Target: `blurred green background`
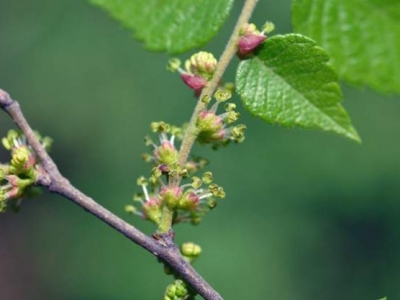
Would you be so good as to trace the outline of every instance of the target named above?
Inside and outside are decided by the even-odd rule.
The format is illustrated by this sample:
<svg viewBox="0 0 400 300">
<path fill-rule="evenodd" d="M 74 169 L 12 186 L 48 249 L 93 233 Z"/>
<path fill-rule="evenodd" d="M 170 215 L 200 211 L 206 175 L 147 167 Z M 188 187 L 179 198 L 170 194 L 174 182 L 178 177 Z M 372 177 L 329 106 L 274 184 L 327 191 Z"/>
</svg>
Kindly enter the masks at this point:
<svg viewBox="0 0 400 300">
<path fill-rule="evenodd" d="M 209 157 L 216 180 L 225 187 L 228 197 L 197 227 L 182 225 L 176 226 L 177 242 L 192 241 L 200 244 L 205 251 L 194 267 L 227 299 L 344 300 L 374 300 L 386 295 L 391 300 L 400 299 L 400 97 L 379 95 L 367 89 L 356 89 L 343 85 L 346 107 L 363 139 L 361 146 L 337 136 L 313 131 L 275 127 L 246 115 L 243 121 L 249 126 L 245 143 L 214 152 L 205 147 L 196 147 L 193 152 Z M 52 155 L 63 173 L 78 187 L 109 209 L 149 234 L 155 229 L 152 225 L 124 213 L 123 209 L 137 189 L 135 183 L 137 177 L 148 172 L 147 165 L 140 160 L 140 154 L 146 150 L 142 139 L 149 131 L 149 123 L 156 119 L 179 124 L 188 120 L 195 103 L 191 91 L 184 87 L 178 76 L 165 71 L 167 55 L 149 53 L 123 29 L 102 11 L 78 0 L 0 0 L 0 86 L 20 102 L 32 126 L 55 139 Z M 0 215 L 0 299 L 5 300 L 134 300 L 160 300 L 166 286 L 172 279 L 163 274 L 161 265 L 148 253 L 65 199 L 45 192 L 37 199 L 24 201 L 21 212 Z M 267 19 L 275 22 L 278 33 L 290 33 L 290 1 L 264 1 L 259 2 L 253 21 L 260 25 Z M 236 1 L 233 13 L 221 32 L 205 49 L 220 55 L 243 1 Z M 5 114 L 0 114 L 0 135 L 14 126 Z M 224 79 L 233 81 L 235 61 Z M 8 161 L 8 153 L 1 149 L 0 161 Z"/>
</svg>

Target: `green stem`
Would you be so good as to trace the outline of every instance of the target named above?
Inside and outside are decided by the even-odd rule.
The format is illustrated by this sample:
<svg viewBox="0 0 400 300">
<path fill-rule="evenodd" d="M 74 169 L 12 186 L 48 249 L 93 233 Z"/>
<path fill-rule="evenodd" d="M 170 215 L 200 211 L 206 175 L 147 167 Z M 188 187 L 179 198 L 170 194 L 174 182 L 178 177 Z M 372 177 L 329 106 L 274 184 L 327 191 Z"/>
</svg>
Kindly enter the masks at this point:
<svg viewBox="0 0 400 300">
<path fill-rule="evenodd" d="M 163 209 L 160 223 L 157 230 L 157 233 L 162 234 L 166 234 L 172 228 L 173 216 L 174 212 L 166 206 L 164 206 Z"/>
<path fill-rule="evenodd" d="M 197 115 L 206 108 L 206 104 L 201 100 L 205 96 L 212 96 L 221 80 L 224 73 L 237 51 L 237 47 L 240 31 L 244 24 L 248 22 L 254 10 L 258 0 L 246 0 L 233 31 L 223 52 L 218 62 L 212 79 L 208 82 L 207 86 L 203 89 L 201 94 L 198 99 L 197 104 L 192 115 L 181 145 L 178 158 L 179 165 L 183 167 L 186 163 L 193 145 L 196 140 L 198 134 L 196 128 Z M 164 207 L 160 224 L 158 228 L 158 233 L 167 233 L 172 227 L 173 215 L 173 211 L 166 207 Z M 170 177 L 168 183 L 170 187 L 175 187 L 179 186 L 181 179 L 180 175 L 175 177 Z"/>
<path fill-rule="evenodd" d="M 208 83 L 201 93 L 182 142 L 179 154 L 179 163 L 182 167 L 185 165 L 193 145 L 197 137 L 196 130 L 196 122 L 198 114 L 206 108 L 206 104 L 200 100 L 205 96 L 212 96 L 219 84 L 226 69 L 237 51 L 237 47 L 240 31 L 244 24 L 248 22 L 256 5 L 259 0 L 246 0 L 240 15 L 233 31 L 223 53 L 222 54 L 219 60 L 213 77 Z M 178 178 L 175 184 L 179 184 L 180 178 Z"/>
</svg>

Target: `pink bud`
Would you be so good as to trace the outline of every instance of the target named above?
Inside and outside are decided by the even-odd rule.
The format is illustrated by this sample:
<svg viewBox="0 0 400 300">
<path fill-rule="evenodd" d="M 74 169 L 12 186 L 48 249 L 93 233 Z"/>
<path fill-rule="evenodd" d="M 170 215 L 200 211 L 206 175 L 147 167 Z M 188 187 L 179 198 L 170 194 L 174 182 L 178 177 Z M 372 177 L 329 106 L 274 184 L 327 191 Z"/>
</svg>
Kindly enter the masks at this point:
<svg viewBox="0 0 400 300">
<path fill-rule="evenodd" d="M 257 47 L 265 41 L 267 37 L 261 34 L 249 34 L 241 37 L 238 44 L 238 55 L 240 58 L 244 58 L 250 53 Z"/>
<path fill-rule="evenodd" d="M 190 88 L 196 92 L 196 93 L 201 91 L 206 85 L 207 84 L 207 80 L 203 77 L 199 75 L 194 75 L 187 73 L 181 73 L 180 75 L 184 83 Z"/>
<path fill-rule="evenodd" d="M 189 191 L 185 193 L 181 199 L 179 204 L 181 209 L 192 211 L 196 210 L 200 202 L 200 199 L 198 195 L 192 191 Z"/>
</svg>

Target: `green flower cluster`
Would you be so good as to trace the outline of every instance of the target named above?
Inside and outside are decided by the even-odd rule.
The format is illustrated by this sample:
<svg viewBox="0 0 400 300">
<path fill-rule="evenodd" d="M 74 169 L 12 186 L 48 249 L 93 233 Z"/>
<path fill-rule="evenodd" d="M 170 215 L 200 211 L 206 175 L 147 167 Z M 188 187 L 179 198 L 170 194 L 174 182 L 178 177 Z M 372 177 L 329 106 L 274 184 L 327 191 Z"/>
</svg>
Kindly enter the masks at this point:
<svg viewBox="0 0 400 300">
<path fill-rule="evenodd" d="M 190 296 L 188 288 L 185 282 L 179 279 L 178 279 L 172 284 L 168 285 L 166 291 L 165 290 L 164 300 L 185 300 L 189 299 Z"/>
<path fill-rule="evenodd" d="M 146 137 L 145 142 L 152 150 L 152 152 L 141 155 L 145 161 L 154 164 L 149 177 L 140 176 L 136 183 L 141 187 L 142 191 L 134 195 L 133 199 L 136 205 L 126 205 L 126 211 L 151 221 L 158 225 L 160 224 L 164 206 L 174 212 L 172 223 L 189 222 L 193 224 L 198 224 L 206 213 L 216 206 L 217 200 L 225 197 L 224 189 L 213 182 L 213 177 L 211 172 L 204 172 L 201 177 L 192 175 L 203 168 L 208 162 L 204 159 L 196 157 L 187 161 L 183 167 L 178 162 L 178 151 L 175 145 L 176 140 L 181 140 L 186 126 L 181 127 L 173 126 L 162 121 L 151 123 L 151 130 L 159 135 L 159 143 L 153 141 L 150 137 Z M 181 185 L 168 183 L 171 178 L 183 178 L 186 182 Z"/>
<path fill-rule="evenodd" d="M 9 163 L 5 164 L 0 164 L 0 212 L 4 212 L 9 201 L 15 199 L 21 199 L 22 196 L 31 194 L 32 190 L 31 188 L 36 182 L 43 171 L 32 148 L 27 144 L 25 136 L 20 131 L 14 130 L 10 130 L 7 135 L 2 140 L 3 147 L 11 152 L 11 159 Z M 40 141 L 47 151 L 48 149 L 49 151 L 52 141 L 49 137 L 41 137 L 39 133 L 35 132 L 39 141 Z M 12 203 L 15 208 L 17 208 L 20 201 L 17 201 Z"/>
<path fill-rule="evenodd" d="M 225 146 L 232 141 L 239 143 L 244 141 L 244 135 L 246 127 L 243 123 L 235 126 L 229 126 L 240 118 L 240 113 L 236 111 L 236 104 L 232 103 L 226 103 L 232 96 L 231 92 L 228 88 L 224 87 L 219 89 L 218 89 L 214 95 L 216 101 L 209 107 L 211 100 L 209 97 L 205 97 L 201 100 L 206 104 L 206 108 L 199 113 L 196 124 L 198 137 L 197 141 L 202 144 L 211 144 L 215 150 L 221 146 Z M 225 112 L 221 114 L 217 114 L 217 111 L 221 103 L 225 103 L 224 108 Z"/>
</svg>

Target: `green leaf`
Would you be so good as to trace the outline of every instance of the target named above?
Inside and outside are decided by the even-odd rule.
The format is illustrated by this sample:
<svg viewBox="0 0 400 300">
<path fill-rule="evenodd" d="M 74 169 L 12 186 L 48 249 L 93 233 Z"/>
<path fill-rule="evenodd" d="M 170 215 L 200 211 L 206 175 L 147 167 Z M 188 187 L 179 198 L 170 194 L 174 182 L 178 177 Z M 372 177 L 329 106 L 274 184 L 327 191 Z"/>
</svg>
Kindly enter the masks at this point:
<svg viewBox="0 0 400 300">
<path fill-rule="evenodd" d="M 236 79 L 237 91 L 241 97 L 245 107 L 252 114 L 270 123 L 289 127 L 296 126 L 307 128 L 313 128 L 336 133 L 359 142 L 360 138 L 352 125 L 348 115 L 341 105 L 342 95 L 338 82 L 337 75 L 331 66 L 327 64 L 329 57 L 323 49 L 317 46 L 313 40 L 298 34 L 275 35 L 264 42 L 253 58 L 241 62 L 237 71 Z"/>
<path fill-rule="evenodd" d="M 293 16 L 293 25 L 295 31 L 309 36 L 315 40 L 331 54 L 333 64 L 338 71 L 339 75 L 351 83 L 358 85 L 367 85 L 379 91 L 400 93 L 400 1 L 396 0 L 299 0 L 293 0 L 292 8 Z"/>
<path fill-rule="evenodd" d="M 111 16 L 123 24 L 123 26 L 133 31 L 135 37 L 143 42 L 147 49 L 154 51 L 164 51 L 172 54 L 181 53 L 203 45 L 211 39 L 221 27 L 229 13 L 232 6 L 233 0 L 189 0 L 185 1 L 179 0 L 88 0 L 92 3 L 100 7 L 109 12 Z"/>
</svg>

